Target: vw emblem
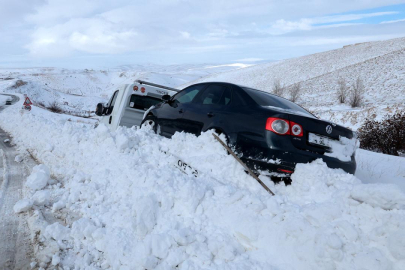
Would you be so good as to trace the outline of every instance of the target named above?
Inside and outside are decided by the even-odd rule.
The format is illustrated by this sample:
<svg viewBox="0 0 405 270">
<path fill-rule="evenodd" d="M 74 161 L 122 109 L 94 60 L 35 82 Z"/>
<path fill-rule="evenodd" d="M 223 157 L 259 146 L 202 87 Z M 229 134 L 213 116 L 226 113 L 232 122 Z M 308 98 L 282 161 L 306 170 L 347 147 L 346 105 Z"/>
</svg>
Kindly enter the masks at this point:
<svg viewBox="0 0 405 270">
<path fill-rule="evenodd" d="M 331 125 L 327 125 L 326 128 L 326 132 L 329 134 L 333 133 L 332 132 L 332 126 Z"/>
</svg>

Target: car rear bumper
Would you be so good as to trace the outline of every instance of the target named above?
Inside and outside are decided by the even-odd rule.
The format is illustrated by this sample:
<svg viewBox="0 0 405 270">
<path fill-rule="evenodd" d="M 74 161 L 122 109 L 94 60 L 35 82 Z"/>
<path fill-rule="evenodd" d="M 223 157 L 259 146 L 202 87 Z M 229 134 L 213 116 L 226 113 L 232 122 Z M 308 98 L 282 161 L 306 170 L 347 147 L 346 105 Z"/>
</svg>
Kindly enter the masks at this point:
<svg viewBox="0 0 405 270">
<path fill-rule="evenodd" d="M 329 168 L 338 169 L 342 169 L 348 173 L 354 174 L 356 170 L 355 154 L 352 156 L 350 161 L 346 162 L 339 160 L 339 159 L 323 155 L 306 151 L 301 151 L 299 150 L 294 152 L 282 150 L 271 149 L 266 152 L 260 159 L 256 158 L 248 157 L 242 157 L 242 160 L 248 164 L 252 168 L 256 170 L 264 170 L 272 172 L 283 173 L 288 173 L 288 171 L 294 171 L 297 163 L 309 163 L 319 158 L 323 160 Z"/>
</svg>

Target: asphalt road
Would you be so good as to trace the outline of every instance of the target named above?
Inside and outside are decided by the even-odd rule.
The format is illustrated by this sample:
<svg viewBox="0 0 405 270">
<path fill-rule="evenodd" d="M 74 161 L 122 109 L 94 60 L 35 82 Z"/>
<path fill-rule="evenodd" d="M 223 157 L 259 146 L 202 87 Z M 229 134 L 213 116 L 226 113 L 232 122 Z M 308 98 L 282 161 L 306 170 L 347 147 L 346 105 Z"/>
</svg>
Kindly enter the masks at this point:
<svg viewBox="0 0 405 270">
<path fill-rule="evenodd" d="M 22 198 L 22 192 L 23 184 L 28 173 L 29 169 L 24 162 L 19 163 L 14 160 L 17 153 L 15 148 L 12 144 L 12 140 L 7 133 L 0 129 L 0 270 L 19 269 L 30 269 L 30 265 L 32 254 L 32 247 L 27 222 L 23 215 L 18 215 L 14 213 L 13 208 L 16 202 Z M 12 105 L 5 105 L 0 107 L 0 117 L 3 110 L 8 106 L 16 106 L 15 103 L 19 101 L 19 97 L 12 95 L 8 95 L 12 97 Z"/>
</svg>

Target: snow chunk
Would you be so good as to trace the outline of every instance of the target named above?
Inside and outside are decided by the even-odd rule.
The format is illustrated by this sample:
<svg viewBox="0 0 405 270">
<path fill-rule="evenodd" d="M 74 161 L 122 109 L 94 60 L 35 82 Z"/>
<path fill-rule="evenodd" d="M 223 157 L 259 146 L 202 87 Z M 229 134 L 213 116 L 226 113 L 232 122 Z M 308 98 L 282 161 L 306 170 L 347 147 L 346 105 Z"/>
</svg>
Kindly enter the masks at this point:
<svg viewBox="0 0 405 270">
<path fill-rule="evenodd" d="M 35 192 L 31 199 L 33 200 L 34 204 L 40 206 L 40 205 L 44 205 L 48 204 L 50 200 L 51 194 L 49 190 L 40 190 Z"/>
<path fill-rule="evenodd" d="M 21 199 L 23 200 L 19 200 L 14 206 L 13 209 L 15 213 L 19 213 L 24 212 L 32 208 L 33 202 L 31 200 L 27 199 Z"/>
<path fill-rule="evenodd" d="M 374 207 L 379 207 L 386 210 L 399 209 L 405 209 L 405 194 L 395 185 L 367 184 L 369 185 L 358 185 L 353 188 L 350 195 L 352 199 L 364 203 L 368 204 Z"/>
<path fill-rule="evenodd" d="M 354 137 L 351 139 L 343 137 L 339 137 L 339 141 L 330 140 L 327 140 L 327 146 L 331 148 L 333 152 L 329 153 L 327 151 L 324 155 L 336 158 L 342 161 L 350 161 L 352 156 L 358 148 L 359 146 L 359 141 Z"/>
<path fill-rule="evenodd" d="M 47 185 L 49 180 L 50 180 L 50 171 L 48 167 L 42 164 L 34 167 L 32 172 L 30 176 L 27 179 L 26 186 L 31 189 L 34 190 L 38 190 L 42 189 Z"/>
<path fill-rule="evenodd" d="M 404 260 L 405 258 L 405 251 L 404 253 L 405 247 L 405 235 L 402 229 L 393 233 L 388 237 L 387 241 L 387 245 L 389 250 L 393 257 L 399 260 Z"/>
<path fill-rule="evenodd" d="M 158 235 L 152 235 L 151 240 L 152 255 L 153 255 L 158 258 L 163 259 L 167 257 L 170 247 L 175 243 L 172 237 L 167 234 L 162 234 Z"/>
<path fill-rule="evenodd" d="M 64 240 L 68 240 L 70 233 L 70 229 L 64 226 L 57 222 L 54 223 L 50 225 L 49 225 L 45 228 L 44 237 L 48 239 L 53 239 L 57 241 Z"/>
<path fill-rule="evenodd" d="M 156 223 L 157 213 L 159 206 L 155 196 L 149 196 L 138 199 L 138 201 L 134 206 L 134 215 L 137 217 L 134 221 L 133 226 L 139 236 L 145 236 L 152 231 Z"/>
<path fill-rule="evenodd" d="M 60 262 L 60 258 L 58 254 L 54 254 L 52 257 L 52 259 L 51 264 L 55 266 L 59 264 Z"/>
<path fill-rule="evenodd" d="M 79 239 L 90 238 L 92 237 L 92 233 L 98 228 L 95 226 L 93 221 L 87 218 L 81 218 L 73 223 L 72 225 L 71 236 L 74 238 Z"/>
<path fill-rule="evenodd" d="M 52 209 L 53 212 L 55 212 L 65 207 L 66 206 L 66 202 L 62 200 L 59 201 L 53 204 Z"/>
<path fill-rule="evenodd" d="M 23 162 L 23 157 L 19 155 L 16 155 L 14 161 L 20 163 L 22 160 Z"/>
<path fill-rule="evenodd" d="M 7 143 L 11 141 L 8 139 L 6 139 L 2 142 Z"/>
</svg>

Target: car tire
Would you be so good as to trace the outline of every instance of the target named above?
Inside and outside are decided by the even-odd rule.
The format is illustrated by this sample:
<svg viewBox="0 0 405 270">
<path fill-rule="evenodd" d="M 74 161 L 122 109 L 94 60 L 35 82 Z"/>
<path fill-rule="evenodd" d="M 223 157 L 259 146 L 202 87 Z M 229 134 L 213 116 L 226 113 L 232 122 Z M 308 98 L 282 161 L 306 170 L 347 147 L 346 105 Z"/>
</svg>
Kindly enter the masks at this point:
<svg viewBox="0 0 405 270">
<path fill-rule="evenodd" d="M 145 117 L 141 124 L 141 128 L 146 125 L 151 126 L 152 130 L 156 133 L 157 133 L 157 127 L 158 125 L 155 117 L 151 115 Z"/>
</svg>

